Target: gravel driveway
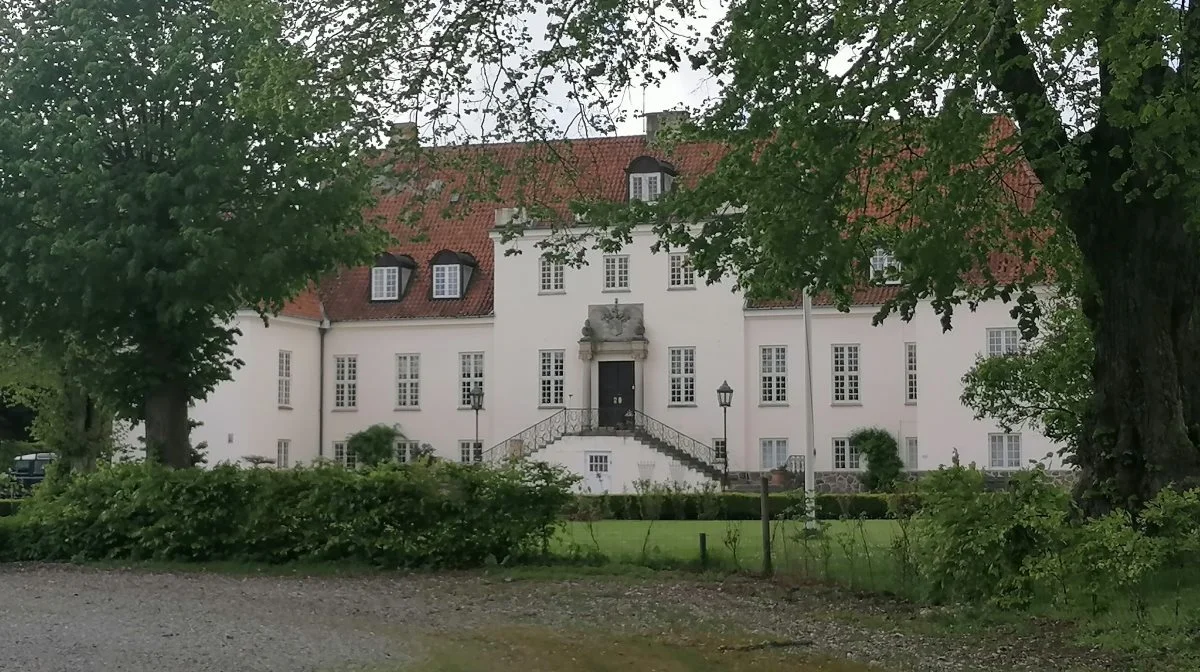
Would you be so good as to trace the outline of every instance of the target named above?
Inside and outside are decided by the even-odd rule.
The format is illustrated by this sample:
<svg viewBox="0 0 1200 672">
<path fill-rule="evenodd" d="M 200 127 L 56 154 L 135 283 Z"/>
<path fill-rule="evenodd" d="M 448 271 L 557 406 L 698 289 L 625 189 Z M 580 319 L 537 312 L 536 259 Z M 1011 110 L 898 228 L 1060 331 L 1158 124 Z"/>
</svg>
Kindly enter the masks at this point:
<svg viewBox="0 0 1200 672">
<path fill-rule="evenodd" d="M 790 593 L 768 584 L 746 580 L 701 583 L 670 579 L 656 581 L 603 579 L 515 580 L 467 574 L 347 578 L 249 577 L 201 573 L 159 573 L 139 570 L 111 571 L 64 566 L 0 566 L 0 670 L 28 672 L 233 672 L 298 672 L 354 669 L 359 666 L 402 669 L 403 662 L 421 653 L 414 635 L 506 623 L 607 628 L 624 631 L 667 632 L 682 625 L 711 632 L 756 632 L 766 637 L 794 639 L 811 650 L 886 665 L 888 670 L 981 671 L 1113 669 L 1052 642 L 1005 637 L 1000 645 L 980 641 L 977 637 L 930 637 L 879 625 L 887 610 L 846 596 Z M 871 627 L 847 618 L 828 618 L 830 612 L 870 615 Z"/>
</svg>

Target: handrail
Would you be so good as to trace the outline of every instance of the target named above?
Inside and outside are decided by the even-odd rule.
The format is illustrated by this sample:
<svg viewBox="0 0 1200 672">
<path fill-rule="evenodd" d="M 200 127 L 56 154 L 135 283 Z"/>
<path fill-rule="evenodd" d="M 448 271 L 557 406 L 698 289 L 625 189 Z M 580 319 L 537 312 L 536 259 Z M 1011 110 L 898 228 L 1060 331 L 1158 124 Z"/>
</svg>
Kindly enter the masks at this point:
<svg viewBox="0 0 1200 672">
<path fill-rule="evenodd" d="M 654 438 L 708 465 L 712 465 L 715 460 L 715 452 L 713 448 L 637 410 L 633 410 L 634 426 Z"/>
<path fill-rule="evenodd" d="M 483 462 L 493 463 L 512 458 L 521 458 L 539 450 L 569 433 L 585 431 L 595 428 L 597 413 L 595 409 L 565 408 L 558 411 L 490 448 L 484 453 Z"/>
</svg>

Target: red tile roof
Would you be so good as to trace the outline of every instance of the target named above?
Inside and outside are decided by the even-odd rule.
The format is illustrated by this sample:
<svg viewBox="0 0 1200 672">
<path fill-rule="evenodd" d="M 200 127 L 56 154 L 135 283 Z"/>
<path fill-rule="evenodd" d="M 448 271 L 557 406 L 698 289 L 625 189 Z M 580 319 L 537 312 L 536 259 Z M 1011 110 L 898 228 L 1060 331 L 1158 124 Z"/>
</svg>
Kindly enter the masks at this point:
<svg viewBox="0 0 1200 672">
<path fill-rule="evenodd" d="M 321 301 L 315 288 L 308 288 L 287 303 L 281 312 L 282 316 L 319 321 L 323 319 L 323 315 Z"/>
<path fill-rule="evenodd" d="M 489 235 L 495 225 L 495 210 L 523 203 L 561 209 L 572 199 L 587 198 L 618 200 L 626 199 L 626 167 L 638 156 L 647 155 L 673 163 L 685 183 L 713 169 L 720 154 L 714 145 L 691 145 L 668 152 L 649 147 L 644 135 L 564 141 L 544 144 L 506 143 L 467 148 L 432 149 L 431 156 L 436 165 L 415 184 L 421 189 L 399 189 L 400 193 L 381 197 L 369 216 L 382 216 L 381 225 L 399 241 L 387 251 L 410 256 L 418 265 L 411 284 L 400 301 L 375 303 L 369 300 L 369 267 L 350 269 L 324 281 L 319 292 L 327 315 L 331 321 L 474 317 L 493 314 L 494 244 Z M 431 299 L 431 258 L 443 249 L 469 253 L 479 262 L 463 299 Z"/>
<path fill-rule="evenodd" d="M 626 199 L 626 167 L 638 156 L 647 155 L 673 163 L 685 185 L 714 169 L 723 149 L 717 144 L 682 144 L 669 152 L 649 145 L 641 135 L 561 141 L 547 144 L 510 143 L 426 150 L 430 163 L 417 179 L 380 197 L 374 209 L 366 215 L 381 217 L 381 225 L 398 240 L 387 251 L 411 257 L 418 264 L 410 286 L 400 301 L 376 302 L 369 301 L 370 268 L 364 267 L 345 270 L 321 282 L 318 294 L 308 290 L 288 304 L 283 315 L 321 320 L 323 312 L 332 321 L 478 317 L 493 314 L 494 244 L 489 235 L 495 226 L 495 210 L 524 204 L 544 206 L 561 212 L 568 201 L 583 198 L 617 201 Z M 441 250 L 470 253 L 479 263 L 462 299 L 432 299 L 431 258 Z M 1005 181 L 1023 209 L 1029 207 L 1039 187 L 1029 167 Z M 880 305 L 897 295 L 898 287 L 864 287 L 852 297 L 855 305 Z M 800 306 L 800 293 L 792 299 L 750 302 L 750 309 L 790 308 Z M 1011 260 L 995 256 L 992 266 L 998 277 L 1012 275 L 1017 270 Z M 864 215 L 885 218 L 895 215 L 879 209 L 891 206 L 871 198 Z M 1006 120 L 999 120 L 996 133 L 1001 136 L 1013 130 Z M 832 305 L 829 294 L 814 296 L 814 305 Z"/>
</svg>

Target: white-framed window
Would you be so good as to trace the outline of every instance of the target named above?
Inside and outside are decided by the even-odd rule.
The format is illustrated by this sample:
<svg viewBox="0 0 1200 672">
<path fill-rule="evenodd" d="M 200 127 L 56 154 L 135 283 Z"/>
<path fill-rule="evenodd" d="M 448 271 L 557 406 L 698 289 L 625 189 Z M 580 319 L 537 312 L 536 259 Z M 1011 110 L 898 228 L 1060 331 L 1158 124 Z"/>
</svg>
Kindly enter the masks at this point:
<svg viewBox="0 0 1200 672">
<path fill-rule="evenodd" d="M 690 255 L 686 253 L 670 253 L 668 259 L 669 270 L 668 285 L 672 288 L 690 288 L 695 286 L 695 271 L 691 264 Z"/>
<path fill-rule="evenodd" d="M 460 461 L 464 464 L 474 464 L 482 462 L 482 447 L 475 449 L 473 440 L 460 440 Z"/>
<path fill-rule="evenodd" d="M 905 345 L 905 397 L 906 403 L 916 403 L 918 398 L 917 359 L 917 343 L 908 341 Z"/>
<path fill-rule="evenodd" d="M 286 439 L 277 439 L 277 446 L 276 467 L 281 469 L 289 467 L 290 440 Z"/>
<path fill-rule="evenodd" d="M 788 440 L 785 438 L 761 438 L 760 443 L 761 467 L 764 471 L 774 469 L 785 465 L 788 458 Z"/>
<path fill-rule="evenodd" d="M 400 463 L 406 463 L 414 461 L 419 452 L 419 442 L 410 440 L 397 440 L 395 446 L 395 451 L 396 461 Z"/>
<path fill-rule="evenodd" d="M 871 267 L 870 274 L 871 281 L 881 281 L 887 284 L 900 284 L 900 279 L 899 275 L 901 268 L 901 264 L 897 261 L 892 253 L 882 248 L 877 248 L 871 258 L 870 263 Z"/>
<path fill-rule="evenodd" d="M 353 409 L 357 407 L 357 355 L 352 355 L 335 356 L 335 373 L 334 408 Z"/>
<path fill-rule="evenodd" d="M 860 401 L 860 346 L 856 344 L 838 344 L 832 346 L 833 390 L 833 403 L 855 403 Z"/>
<path fill-rule="evenodd" d="M 484 353 L 478 352 L 460 353 L 460 408 L 470 408 L 472 404 L 472 390 L 477 383 L 482 389 L 484 382 Z"/>
<path fill-rule="evenodd" d="M 394 300 L 399 299 L 399 286 L 400 268 L 392 266 L 387 267 L 373 267 L 371 275 L 371 301 Z"/>
<path fill-rule="evenodd" d="M 348 448 L 346 442 L 342 441 L 338 441 L 333 443 L 334 453 L 334 462 L 346 468 L 352 469 L 357 466 L 356 456 Z"/>
<path fill-rule="evenodd" d="M 714 459 L 719 460 L 724 459 L 728 460 L 727 447 L 727 443 L 725 437 L 717 437 L 712 439 L 712 443 Z"/>
<path fill-rule="evenodd" d="M 539 352 L 540 382 L 540 398 L 539 405 L 544 406 L 560 406 L 564 405 L 565 385 L 565 350 L 543 350 Z"/>
<path fill-rule="evenodd" d="M 860 454 L 856 446 L 852 445 L 848 438 L 841 437 L 833 439 L 833 461 L 834 469 L 845 470 L 843 469 L 855 470 L 860 468 L 861 464 Z"/>
<path fill-rule="evenodd" d="M 565 264 L 542 257 L 540 260 L 539 275 L 540 279 L 539 286 L 539 291 L 548 293 L 565 291 Z"/>
<path fill-rule="evenodd" d="M 629 259 L 628 255 L 605 255 L 603 259 L 604 279 L 603 289 L 607 290 L 618 290 L 629 289 Z"/>
<path fill-rule="evenodd" d="M 668 349 L 669 369 L 669 404 L 695 404 L 695 347 L 673 347 Z"/>
<path fill-rule="evenodd" d="M 1020 353 L 1022 344 L 1019 329 L 1015 327 L 1004 327 L 1002 328 L 990 328 L 986 329 L 987 339 L 987 353 L 989 357 Z"/>
<path fill-rule="evenodd" d="M 918 437 L 914 436 L 905 437 L 904 450 L 902 456 L 902 461 L 906 470 L 917 470 L 919 462 Z"/>
<path fill-rule="evenodd" d="M 291 370 L 292 354 L 290 351 L 280 350 L 278 353 L 278 365 L 277 404 L 281 407 L 290 407 L 291 403 L 291 390 L 292 374 Z"/>
<path fill-rule="evenodd" d="M 1014 468 L 1020 468 L 1022 463 L 1021 454 L 1021 435 L 1017 433 L 991 433 L 989 437 L 989 468 L 1007 469 Z"/>
<path fill-rule="evenodd" d="M 396 372 L 397 388 L 396 407 L 412 409 L 419 408 L 420 400 L 420 355 L 415 353 L 396 354 Z"/>
<path fill-rule="evenodd" d="M 610 453 L 592 452 L 587 454 L 588 462 L 588 474 L 605 475 L 609 474 L 610 460 Z"/>
<path fill-rule="evenodd" d="M 456 264 L 439 264 L 433 266 L 433 298 L 460 298 L 461 270 L 460 266 Z"/>
<path fill-rule="evenodd" d="M 787 346 L 761 346 L 760 351 L 760 402 L 766 404 L 777 404 L 787 402 Z"/>
<path fill-rule="evenodd" d="M 653 173 L 630 174 L 630 179 L 629 192 L 631 201 L 643 201 L 652 203 L 657 201 L 662 192 L 662 180 L 660 174 Z"/>
</svg>

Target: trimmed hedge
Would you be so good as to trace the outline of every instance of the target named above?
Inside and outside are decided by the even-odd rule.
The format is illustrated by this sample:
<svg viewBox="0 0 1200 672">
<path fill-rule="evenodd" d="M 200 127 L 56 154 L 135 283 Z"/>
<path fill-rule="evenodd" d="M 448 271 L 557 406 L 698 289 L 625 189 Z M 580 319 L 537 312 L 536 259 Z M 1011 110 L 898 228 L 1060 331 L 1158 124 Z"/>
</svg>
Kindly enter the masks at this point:
<svg viewBox="0 0 1200 672">
<path fill-rule="evenodd" d="M 10 516 L 16 514 L 20 506 L 20 500 L 12 499 L 0 499 L 0 517 Z"/>
<path fill-rule="evenodd" d="M 658 520 L 697 520 L 706 518 L 728 520 L 760 520 L 760 495 L 749 493 L 712 493 L 670 492 L 658 495 L 651 509 L 658 508 Z M 820 494 L 816 495 L 817 517 L 823 519 L 856 518 L 883 519 L 894 515 L 894 510 L 916 511 L 919 503 L 916 494 L 887 494 L 863 493 L 859 494 Z M 602 519 L 625 520 L 639 520 L 645 517 L 644 494 L 608 494 L 604 495 L 579 495 L 566 509 L 567 518 L 578 519 L 592 515 Z M 769 496 L 772 519 L 785 515 L 799 517 L 805 515 L 803 494 L 774 493 Z"/>
<path fill-rule="evenodd" d="M 18 515 L 0 519 L 0 560 L 90 560 L 243 561 L 273 563 L 297 561 L 347 561 L 389 568 L 433 567 L 457 568 L 478 566 L 542 550 L 553 534 L 575 478 L 560 469 L 534 463 L 514 465 L 497 470 L 440 462 L 434 464 L 392 465 L 356 471 L 330 466 L 292 470 L 219 468 L 170 470 L 152 465 L 119 465 L 43 483 L 20 507 Z"/>
</svg>

